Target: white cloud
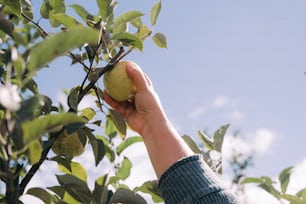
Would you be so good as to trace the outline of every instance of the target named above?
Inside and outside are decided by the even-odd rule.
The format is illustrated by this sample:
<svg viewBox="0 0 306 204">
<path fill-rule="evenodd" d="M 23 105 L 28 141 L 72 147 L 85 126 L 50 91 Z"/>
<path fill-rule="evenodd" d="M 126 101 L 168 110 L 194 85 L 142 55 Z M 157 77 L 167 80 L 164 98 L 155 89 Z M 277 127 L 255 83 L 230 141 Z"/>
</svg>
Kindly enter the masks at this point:
<svg viewBox="0 0 306 204">
<path fill-rule="evenodd" d="M 228 117 L 229 117 L 231 121 L 241 121 L 244 117 L 245 116 L 244 113 L 238 110 L 232 110 L 234 111 L 230 111 L 229 115 L 228 113 Z"/>
<path fill-rule="evenodd" d="M 275 133 L 271 130 L 267 128 L 261 128 L 257 129 L 253 138 L 251 142 L 252 142 L 252 145 L 255 152 L 259 154 L 263 154 L 268 151 L 271 146 L 272 143 L 275 138 Z"/>
<path fill-rule="evenodd" d="M 189 118 L 195 120 L 199 118 L 207 112 L 206 108 L 204 106 L 200 106 L 196 108 L 189 112 L 188 115 Z"/>
<path fill-rule="evenodd" d="M 215 108 L 219 108 L 217 109 L 223 108 L 229 105 L 230 103 L 231 105 L 232 100 L 229 98 L 223 95 L 221 95 L 217 96 L 213 101 L 213 104 L 211 105 Z"/>
<path fill-rule="evenodd" d="M 280 201 L 275 198 L 264 190 L 254 185 L 246 185 L 245 189 L 245 193 L 246 203 L 249 204 L 267 203 L 272 204 L 280 204 Z"/>
<path fill-rule="evenodd" d="M 289 181 L 288 189 L 287 191 L 294 194 L 300 190 L 304 188 L 306 188 L 306 178 L 305 180 L 306 172 L 306 158 L 303 159 L 303 160 L 294 167 L 292 174 L 290 178 L 290 183 Z"/>
<path fill-rule="evenodd" d="M 239 158 L 242 160 L 246 159 L 249 155 L 251 155 L 256 158 L 256 156 L 260 156 L 266 153 L 270 149 L 272 144 L 275 137 L 275 133 L 271 130 L 266 128 L 258 128 L 254 133 L 250 133 L 247 137 L 241 137 L 229 134 L 230 135 L 226 135 L 224 140 L 223 147 L 223 157 L 225 161 L 229 161 L 232 159 L 232 155 L 235 153 L 237 155 L 241 155 Z M 225 162 L 226 166 L 228 162 Z"/>
</svg>

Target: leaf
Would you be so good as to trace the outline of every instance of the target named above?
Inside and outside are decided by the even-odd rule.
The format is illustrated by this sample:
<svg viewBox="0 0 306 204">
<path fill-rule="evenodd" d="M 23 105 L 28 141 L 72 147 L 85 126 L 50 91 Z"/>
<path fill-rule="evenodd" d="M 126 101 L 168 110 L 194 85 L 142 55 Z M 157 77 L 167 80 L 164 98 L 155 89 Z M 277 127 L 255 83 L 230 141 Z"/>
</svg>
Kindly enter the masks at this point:
<svg viewBox="0 0 306 204">
<path fill-rule="evenodd" d="M 95 137 L 89 129 L 85 129 L 84 131 L 85 131 L 91 145 L 95 160 L 95 165 L 97 166 L 104 157 L 105 155 L 105 146 L 102 140 Z"/>
<path fill-rule="evenodd" d="M 191 137 L 187 135 L 183 135 L 182 137 L 187 145 L 189 146 L 194 153 L 198 154 L 202 154 L 202 152 L 198 145 L 197 144 L 192 137 Z"/>
<path fill-rule="evenodd" d="M 61 197 L 59 198 L 63 198 L 65 194 L 65 190 L 66 191 L 64 186 L 51 186 L 53 187 L 48 187 L 46 188 L 54 192 L 55 193 L 59 196 Z"/>
<path fill-rule="evenodd" d="M 58 164 L 59 171 L 64 172 L 62 173 L 70 174 L 75 176 L 81 180 L 85 182 L 87 181 L 87 173 L 83 166 L 79 163 L 75 162 L 72 162 L 70 163 L 71 169 L 67 169 L 66 167 L 59 163 Z"/>
<path fill-rule="evenodd" d="M 49 0 L 48 2 L 50 7 L 52 8 L 49 12 L 49 21 L 51 26 L 54 27 L 58 27 L 61 23 L 54 18 L 55 13 L 56 14 L 63 13 L 63 15 L 66 11 L 66 6 L 64 2 L 64 0 Z"/>
<path fill-rule="evenodd" d="M 96 204 L 100 204 L 109 203 L 107 202 L 108 198 L 108 190 L 106 185 L 105 187 L 105 181 L 107 177 L 107 175 L 104 175 L 96 180 L 95 185 L 93 192 L 93 198 L 94 202 L 92 202 Z"/>
<path fill-rule="evenodd" d="M 68 97 L 68 104 L 69 108 L 76 112 L 77 112 L 78 108 L 78 103 L 79 91 L 80 87 L 78 86 L 74 87 L 70 90 Z"/>
<path fill-rule="evenodd" d="M 111 198 L 110 201 L 110 203 L 125 203 L 142 204 L 146 204 L 146 202 L 144 198 L 143 198 L 138 194 L 130 190 L 122 188 L 121 188 L 117 190 Z"/>
<path fill-rule="evenodd" d="M 39 140 L 35 140 L 29 144 L 29 160 L 31 165 L 35 164 L 36 163 L 40 160 L 41 156 L 42 147 L 41 146 L 41 142 L 40 144 Z"/>
<path fill-rule="evenodd" d="M 111 120 L 110 115 L 108 115 L 106 122 L 106 127 L 104 128 L 105 132 L 105 133 L 108 137 L 113 138 L 117 135 L 117 131 L 112 119 Z"/>
<path fill-rule="evenodd" d="M 131 46 L 136 48 L 140 50 L 141 52 L 143 49 L 143 44 L 141 39 L 140 39 L 136 36 L 127 32 L 116 33 L 112 38 L 114 40 L 118 40 L 122 42 L 124 46 Z"/>
<path fill-rule="evenodd" d="M 117 176 L 121 179 L 124 180 L 129 177 L 132 166 L 132 164 L 130 160 L 126 157 L 124 157 L 124 158 L 119 169 L 117 170 L 116 175 Z"/>
<path fill-rule="evenodd" d="M 71 27 L 79 25 L 79 22 L 74 18 L 63 13 L 60 13 L 52 15 L 52 17 L 63 25 L 67 27 L 68 28 L 73 28 Z"/>
<path fill-rule="evenodd" d="M 40 8 L 40 13 L 41 17 L 46 18 L 44 19 L 48 19 L 49 17 L 49 13 L 51 9 L 52 11 L 52 8 L 50 6 L 48 1 L 43 1 Z"/>
<path fill-rule="evenodd" d="M 143 141 L 141 137 L 137 136 L 133 136 L 135 137 L 130 137 L 128 138 L 124 141 L 120 143 L 116 149 L 117 156 L 118 155 L 120 155 L 125 149 L 134 144 L 138 142 L 142 142 Z"/>
<path fill-rule="evenodd" d="M 279 180 L 281 185 L 281 192 L 284 193 L 286 192 L 288 184 L 289 184 L 290 177 L 293 167 L 289 167 L 283 170 L 282 171 L 279 176 Z"/>
<path fill-rule="evenodd" d="M 305 201 L 304 201 L 293 195 L 288 194 L 284 194 L 280 196 L 282 198 L 288 201 L 292 204 L 305 204 Z"/>
<path fill-rule="evenodd" d="M 152 31 L 152 30 L 147 27 L 148 26 L 143 25 L 138 29 L 137 36 L 139 39 L 143 39 L 148 36 L 151 35 Z"/>
<path fill-rule="evenodd" d="M 161 33 L 157 33 L 153 35 L 152 38 L 156 45 L 161 48 L 167 48 L 167 44 L 166 37 Z"/>
<path fill-rule="evenodd" d="M 95 110 L 89 107 L 86 107 L 88 108 L 83 108 L 85 109 L 81 110 L 81 112 L 80 116 L 85 118 L 85 119 L 89 121 L 93 119 L 96 114 Z"/>
<path fill-rule="evenodd" d="M 204 132 L 200 131 L 198 131 L 199 138 L 200 138 L 204 145 L 204 147 L 208 149 L 208 151 L 211 150 L 213 150 L 213 142 Z"/>
<path fill-rule="evenodd" d="M 8 7 L 10 12 L 18 16 L 21 16 L 21 4 L 20 0 L 1 0 L 1 4 L 2 3 L 7 7 Z"/>
<path fill-rule="evenodd" d="M 80 16 L 83 21 L 87 23 L 87 20 L 90 19 L 90 20 L 93 19 L 93 16 L 83 7 L 79 5 L 75 4 L 69 6 L 74 9 L 76 13 Z"/>
<path fill-rule="evenodd" d="M 106 20 L 113 12 L 113 10 L 116 4 L 116 2 L 112 0 L 96 0 L 97 2 L 97 4 L 99 8 L 99 13 L 101 16 L 103 21 L 107 21 Z"/>
<path fill-rule="evenodd" d="M 65 174 L 67 175 L 56 175 L 58 182 L 63 186 L 64 186 L 66 190 L 73 198 L 82 203 L 90 203 L 91 197 L 91 192 L 86 183 L 75 176 L 74 176 L 70 174 Z"/>
<path fill-rule="evenodd" d="M 297 196 L 301 198 L 303 198 L 301 199 L 306 201 L 306 188 L 303 188 L 303 189 L 297 192 L 296 195 Z"/>
<path fill-rule="evenodd" d="M 157 21 L 157 19 L 161 10 L 161 1 L 159 1 L 152 7 L 151 12 L 150 20 L 151 24 L 151 25 L 155 25 Z"/>
<path fill-rule="evenodd" d="M 46 204 L 50 204 L 52 199 L 52 195 L 47 191 L 44 189 L 36 187 L 35 187 L 28 189 L 26 193 L 27 194 L 34 196 L 38 198 L 44 202 Z"/>
<path fill-rule="evenodd" d="M 114 21 L 114 25 L 117 25 L 124 24 L 140 17 L 144 15 L 144 14 L 138 11 L 130 11 L 128 12 L 127 12 L 121 15 Z"/>
<path fill-rule="evenodd" d="M 219 129 L 215 131 L 213 139 L 214 150 L 216 150 L 221 153 L 222 151 L 222 147 L 225 134 L 229 126 L 230 125 L 224 125 L 219 128 Z"/>
<path fill-rule="evenodd" d="M 5 33 L 11 36 L 13 36 L 14 29 L 14 25 L 11 21 L 7 19 L 3 16 L 0 15 L 0 30 L 1 30 Z"/>
<path fill-rule="evenodd" d="M 240 184 L 253 183 L 260 183 L 263 181 L 259 178 L 253 177 L 249 177 L 245 178 L 244 180 L 242 180 Z"/>
<path fill-rule="evenodd" d="M 122 140 L 124 140 L 126 136 L 126 132 L 127 126 L 125 121 L 123 117 L 120 113 L 115 110 L 111 109 L 109 109 L 109 112 L 110 118 L 113 122 L 116 128 L 120 134 Z"/>
<path fill-rule="evenodd" d="M 50 37 L 43 41 L 39 43 L 34 47 L 30 50 L 30 59 L 28 66 L 29 71 L 28 78 L 32 78 L 32 77 L 39 69 L 47 64 L 56 58 L 64 54 L 70 50 L 81 46 L 85 43 L 89 43 L 88 44 L 97 42 L 99 35 L 98 31 L 91 28 L 86 27 L 82 26 L 77 26 L 75 27 L 68 30 L 70 31 L 62 32 Z"/>
<path fill-rule="evenodd" d="M 51 128 L 53 128 L 59 125 L 65 125 L 74 123 L 83 124 L 86 122 L 84 119 L 72 113 L 58 113 L 60 114 L 49 115 L 30 121 L 25 122 L 22 124 L 23 136 L 23 140 L 25 144 L 29 144 L 30 142 L 40 138 L 43 134 L 47 133 L 53 129 Z"/>
<path fill-rule="evenodd" d="M 154 203 L 158 203 L 163 202 L 163 197 L 162 199 L 161 193 L 158 186 L 158 181 L 156 180 L 152 180 L 154 181 L 147 181 L 140 186 L 135 188 L 134 191 L 141 191 L 141 192 L 149 194 L 154 202 Z"/>
<path fill-rule="evenodd" d="M 72 171 L 71 168 L 71 160 L 69 160 L 69 159 L 65 157 L 61 157 L 60 155 L 56 155 L 56 156 L 51 158 L 50 160 L 55 161 L 62 166 L 63 166 L 70 171 Z M 55 141 L 52 141 L 52 145 L 54 142 Z M 49 139 L 48 144 L 50 141 Z"/>
</svg>

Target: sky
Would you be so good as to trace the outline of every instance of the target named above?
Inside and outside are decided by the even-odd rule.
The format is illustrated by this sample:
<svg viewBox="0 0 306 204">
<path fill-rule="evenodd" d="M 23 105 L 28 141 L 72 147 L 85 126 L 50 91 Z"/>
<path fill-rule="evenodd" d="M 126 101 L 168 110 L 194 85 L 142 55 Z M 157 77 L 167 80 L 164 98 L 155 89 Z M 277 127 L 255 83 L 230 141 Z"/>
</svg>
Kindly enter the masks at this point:
<svg viewBox="0 0 306 204">
<path fill-rule="evenodd" d="M 245 153 L 254 152 L 254 165 L 249 171 L 249 176 L 259 176 L 266 175 L 276 179 L 282 169 L 292 165 L 297 166 L 295 172 L 295 178 L 289 186 L 293 192 L 306 186 L 306 150 L 305 124 L 306 118 L 306 51 L 306 0 L 221 0 L 217 1 L 199 0 L 181 0 L 179 1 L 163 1 L 161 14 L 153 31 L 165 34 L 167 38 L 168 49 L 159 49 L 149 38 L 145 43 L 144 53 L 134 52 L 125 58 L 137 62 L 150 77 L 168 116 L 181 135 L 187 134 L 197 138 L 197 130 L 204 130 L 211 136 L 216 129 L 225 124 L 230 124 L 223 151 L 225 159 L 234 145 Z M 37 78 L 41 92 L 50 96 L 59 101 L 63 100 L 62 88 L 68 89 L 80 83 L 84 77 L 80 67 L 70 67 L 70 61 L 62 58 L 51 63 L 50 69 L 43 69 Z M 147 157 L 144 147 L 139 145 L 139 152 L 128 151 L 129 156 L 140 164 L 135 168 L 134 175 L 129 182 L 136 183 L 147 178 L 154 178 L 154 174 Z M 118 15 L 128 10 L 140 10 L 148 15 L 156 0 L 139 1 L 121 1 L 116 11 Z M 250 196 L 249 203 L 255 203 L 254 199 L 260 198 L 266 201 L 271 198 L 254 187 L 247 191 Z M 85 6 L 82 1 L 66 0 L 67 4 L 77 3 L 85 7 L 92 12 L 96 12 L 95 1 L 87 1 Z M 239 131 L 246 140 L 231 140 L 235 131 Z M 89 160 L 84 154 L 78 159 L 84 162 Z M 47 183 L 38 176 L 34 182 L 40 182 Z M 96 169 L 92 174 L 99 173 L 101 169 Z M 50 76 L 54 77 L 55 83 L 49 80 Z M 32 1 L 33 5 L 37 5 L 36 1 Z M 227 174 L 223 179 L 228 180 Z M 230 167 L 225 164 L 225 169 Z M 144 18 L 149 19 L 149 15 Z"/>
</svg>

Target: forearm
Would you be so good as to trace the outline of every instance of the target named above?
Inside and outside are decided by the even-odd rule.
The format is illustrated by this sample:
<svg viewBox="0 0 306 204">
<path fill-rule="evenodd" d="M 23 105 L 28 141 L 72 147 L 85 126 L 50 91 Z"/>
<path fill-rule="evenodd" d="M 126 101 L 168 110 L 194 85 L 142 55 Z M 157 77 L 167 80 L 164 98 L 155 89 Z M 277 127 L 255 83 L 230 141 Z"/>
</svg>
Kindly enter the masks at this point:
<svg viewBox="0 0 306 204">
<path fill-rule="evenodd" d="M 188 156 L 193 155 L 193 153 L 183 140 L 163 113 L 157 113 L 156 112 L 157 116 L 151 117 L 150 126 L 146 128 L 143 132 L 142 136 L 154 169 L 158 178 L 171 166 L 176 162 L 181 159 Z"/>
</svg>

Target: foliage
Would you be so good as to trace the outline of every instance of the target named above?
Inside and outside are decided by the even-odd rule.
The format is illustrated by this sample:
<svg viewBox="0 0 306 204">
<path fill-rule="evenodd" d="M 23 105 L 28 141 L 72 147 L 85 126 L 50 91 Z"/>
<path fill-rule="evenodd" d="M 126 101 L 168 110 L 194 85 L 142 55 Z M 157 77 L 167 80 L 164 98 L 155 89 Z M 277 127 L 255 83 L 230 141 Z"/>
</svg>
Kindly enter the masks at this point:
<svg viewBox="0 0 306 204">
<path fill-rule="evenodd" d="M 0 203 L 22 203 L 18 198 L 25 193 L 39 198 L 45 203 L 103 203 L 112 202 L 147 203 L 138 192 L 149 193 L 155 202 L 162 201 L 155 181 L 144 182 L 142 186 L 132 189 L 124 184 L 124 180 L 128 178 L 133 165 L 129 158 L 123 155 L 124 150 L 135 143 L 143 141 L 139 136 L 129 137 L 125 139 L 127 127 L 124 120 L 116 111 L 108 109 L 102 102 L 103 92 L 97 85 L 97 80 L 117 63 L 131 52 L 144 50 L 144 41 L 150 36 L 157 46 L 163 48 L 167 47 L 165 36 L 159 32 L 153 33 L 152 28 L 156 23 L 162 6 L 161 1 L 157 1 L 152 7 L 149 17 L 149 25 L 144 24 L 143 20 L 146 16 L 143 12 L 134 10 L 126 12 L 118 16 L 114 9 L 120 4 L 114 0 L 96 0 L 98 12 L 93 14 L 81 5 L 75 4 L 69 5 L 63 0 L 45 0 L 34 6 L 40 10 L 34 14 L 32 2 L 25 0 L 0 0 L 0 92 L 0 185 L 4 187 L 4 192 L 0 192 Z M 71 64 L 77 64 L 84 72 L 84 80 L 67 92 L 68 111 L 63 104 L 55 105 L 51 98 L 40 93 L 39 86 L 36 82 L 34 76 L 38 75 L 43 68 L 49 67 L 48 63 L 63 55 L 71 59 Z M 85 138 L 92 150 L 96 167 L 102 161 L 108 161 L 113 167 L 113 171 L 96 178 L 94 189 L 90 189 L 88 184 L 87 173 L 82 164 L 75 162 L 71 155 L 53 155 L 50 150 L 60 133 L 77 133 L 79 138 Z M 58 180 L 58 185 L 46 188 L 36 187 L 27 189 L 27 185 L 43 163 L 48 161 L 56 162 L 59 167 L 59 173 L 53 178 Z M 82 99 L 90 95 L 96 96 L 96 107 L 87 107 L 81 110 L 78 106 Z M 119 135 L 123 140 L 117 147 L 113 142 Z M 97 135 L 98 129 L 104 129 L 105 135 Z M 106 118 L 104 123 L 97 113 L 102 111 L 102 116 Z M 74 14 L 68 14 L 67 9 L 73 10 Z"/>
<path fill-rule="evenodd" d="M 222 147 L 224 139 L 224 137 L 229 126 L 228 124 L 222 126 L 214 132 L 213 137 L 211 137 L 207 136 L 204 132 L 200 131 L 199 130 L 198 134 L 200 141 L 201 139 L 202 145 L 198 145 L 197 143 L 191 136 L 185 135 L 183 137 L 184 140 L 195 153 L 200 154 L 201 154 L 206 162 L 210 167 L 212 170 L 218 173 L 222 173 Z"/>
<path fill-rule="evenodd" d="M 290 204 L 301 204 L 306 203 L 306 188 L 304 188 L 299 191 L 295 194 L 293 194 L 287 193 L 287 188 L 290 181 L 290 177 L 293 169 L 293 167 L 287 167 L 281 171 L 278 178 L 278 182 L 274 181 L 273 180 L 273 179 L 268 176 L 254 177 L 247 177 L 242 180 L 241 184 L 255 183 L 259 187 L 261 188 L 280 201 L 283 200 L 289 201 Z M 276 185 L 279 184 L 279 186 Z"/>
</svg>

